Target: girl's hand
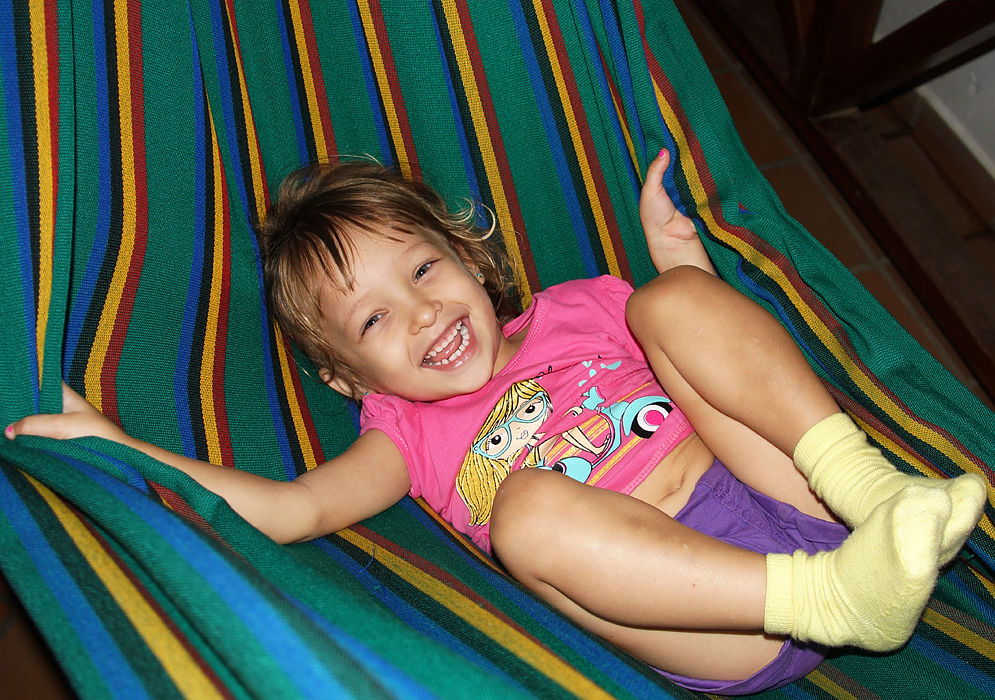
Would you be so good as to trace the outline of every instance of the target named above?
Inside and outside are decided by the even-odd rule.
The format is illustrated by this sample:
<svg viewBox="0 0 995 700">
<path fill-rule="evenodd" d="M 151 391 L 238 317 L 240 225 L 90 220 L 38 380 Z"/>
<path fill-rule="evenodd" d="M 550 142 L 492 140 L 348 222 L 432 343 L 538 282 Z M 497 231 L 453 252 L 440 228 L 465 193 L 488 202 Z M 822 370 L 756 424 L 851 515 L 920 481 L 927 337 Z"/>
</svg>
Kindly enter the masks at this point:
<svg viewBox="0 0 995 700">
<path fill-rule="evenodd" d="M 694 265 L 714 275 L 714 269 L 698 235 L 695 225 L 688 217 L 678 211 L 663 186 L 663 176 L 670 162 L 670 154 L 665 148 L 649 166 L 640 197 L 639 213 L 651 258 L 658 273 L 683 265 Z"/>
<path fill-rule="evenodd" d="M 7 427 L 4 435 L 10 440 L 19 435 L 34 435 L 62 439 L 68 439 L 86 436 L 95 436 L 102 437 L 118 442 L 125 442 L 128 436 L 117 426 L 63 382 L 63 414 L 46 414 L 27 416 Z"/>
</svg>

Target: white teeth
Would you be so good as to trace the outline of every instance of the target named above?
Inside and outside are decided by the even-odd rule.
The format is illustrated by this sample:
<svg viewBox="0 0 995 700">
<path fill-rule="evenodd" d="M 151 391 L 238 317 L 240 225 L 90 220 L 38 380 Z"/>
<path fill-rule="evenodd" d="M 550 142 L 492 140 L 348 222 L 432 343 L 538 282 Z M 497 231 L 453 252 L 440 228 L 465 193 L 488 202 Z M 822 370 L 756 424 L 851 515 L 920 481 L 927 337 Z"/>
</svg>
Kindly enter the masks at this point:
<svg viewBox="0 0 995 700">
<path fill-rule="evenodd" d="M 461 356 L 468 346 L 469 342 L 469 329 L 462 321 L 458 321 L 451 332 L 441 341 L 439 346 L 430 351 L 423 361 L 424 364 L 435 366 L 448 364 L 455 361 Z M 449 357 L 444 358 L 437 362 L 432 361 L 435 356 L 446 348 L 455 338 L 458 332 L 461 336 L 461 341 L 459 347 Z"/>
</svg>

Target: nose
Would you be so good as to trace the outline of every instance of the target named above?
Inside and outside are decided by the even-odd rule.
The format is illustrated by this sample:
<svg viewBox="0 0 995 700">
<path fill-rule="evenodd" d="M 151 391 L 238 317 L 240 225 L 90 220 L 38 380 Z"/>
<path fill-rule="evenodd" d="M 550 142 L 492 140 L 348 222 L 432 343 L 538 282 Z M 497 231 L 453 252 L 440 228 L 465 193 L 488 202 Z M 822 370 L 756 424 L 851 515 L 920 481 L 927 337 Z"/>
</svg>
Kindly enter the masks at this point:
<svg viewBox="0 0 995 700">
<path fill-rule="evenodd" d="M 442 305 L 434 299 L 422 297 L 416 300 L 412 306 L 411 323 L 411 332 L 416 333 L 425 328 L 431 327 L 436 321 Z"/>
</svg>

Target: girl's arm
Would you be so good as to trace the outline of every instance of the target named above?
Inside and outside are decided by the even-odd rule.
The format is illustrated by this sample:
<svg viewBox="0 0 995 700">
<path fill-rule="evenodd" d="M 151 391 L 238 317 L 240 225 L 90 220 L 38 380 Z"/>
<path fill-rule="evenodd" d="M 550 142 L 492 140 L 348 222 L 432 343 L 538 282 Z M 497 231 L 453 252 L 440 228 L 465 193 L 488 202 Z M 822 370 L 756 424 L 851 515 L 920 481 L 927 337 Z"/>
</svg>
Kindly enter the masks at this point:
<svg viewBox="0 0 995 700">
<path fill-rule="evenodd" d="M 684 265 L 696 266 L 714 275 L 715 270 L 699 237 L 694 222 L 677 210 L 663 186 L 663 176 L 670 162 L 670 154 L 664 148 L 649 166 L 640 197 L 639 214 L 651 258 L 657 271 L 661 274 L 672 268 Z"/>
<path fill-rule="evenodd" d="M 374 430 L 365 433 L 344 453 L 289 482 L 276 481 L 238 470 L 190 459 L 129 436 L 63 383 L 63 414 L 28 416 L 8 427 L 4 434 L 11 439 L 19 435 L 34 435 L 65 439 L 86 436 L 98 436 L 132 447 L 160 461 L 180 469 L 203 486 L 219 495 L 248 522 L 279 543 L 303 541 L 329 534 L 385 510 L 402 498 L 410 488 L 410 479 L 401 452 L 384 433 Z"/>
</svg>

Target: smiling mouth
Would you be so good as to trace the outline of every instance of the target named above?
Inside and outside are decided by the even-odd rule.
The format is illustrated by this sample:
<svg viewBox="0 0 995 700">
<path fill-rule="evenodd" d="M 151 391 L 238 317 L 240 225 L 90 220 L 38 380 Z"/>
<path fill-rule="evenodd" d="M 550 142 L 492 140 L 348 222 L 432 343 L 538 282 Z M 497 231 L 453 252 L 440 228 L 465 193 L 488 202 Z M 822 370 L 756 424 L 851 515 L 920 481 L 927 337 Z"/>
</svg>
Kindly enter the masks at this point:
<svg viewBox="0 0 995 700">
<path fill-rule="evenodd" d="M 449 333 L 440 340 L 440 344 L 431 350 L 422 361 L 423 365 L 433 366 L 446 365 L 459 359 L 469 345 L 469 330 L 462 319 L 457 322 Z"/>
</svg>

